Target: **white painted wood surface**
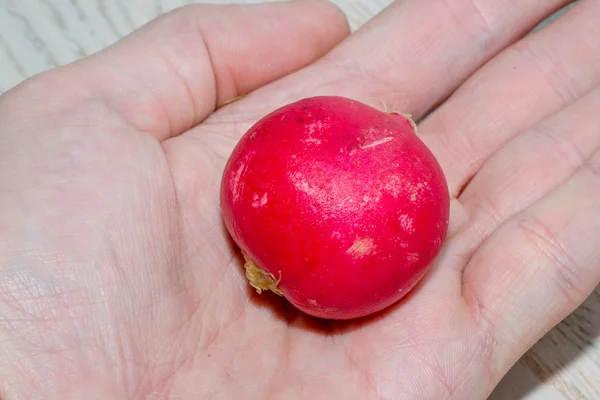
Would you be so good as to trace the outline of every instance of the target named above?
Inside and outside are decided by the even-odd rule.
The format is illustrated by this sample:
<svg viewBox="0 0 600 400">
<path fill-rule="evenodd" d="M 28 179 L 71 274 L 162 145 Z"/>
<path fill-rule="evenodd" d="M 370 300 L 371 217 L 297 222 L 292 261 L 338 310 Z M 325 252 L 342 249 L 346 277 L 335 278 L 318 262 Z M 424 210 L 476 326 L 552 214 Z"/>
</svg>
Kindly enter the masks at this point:
<svg viewBox="0 0 600 400">
<path fill-rule="evenodd" d="M 39 72 L 65 64 L 104 48 L 156 16 L 194 0 L 0 0 L 0 94 L 27 78 Z M 537 343 L 505 377 L 489 399 L 495 400 L 581 400 L 600 400 L 600 288 L 580 308 Z M 384 8 L 392 0 L 332 0 L 347 13 L 351 25 L 354 30 Z M 211 3 L 238 3 L 261 0 L 212 0 Z"/>
</svg>

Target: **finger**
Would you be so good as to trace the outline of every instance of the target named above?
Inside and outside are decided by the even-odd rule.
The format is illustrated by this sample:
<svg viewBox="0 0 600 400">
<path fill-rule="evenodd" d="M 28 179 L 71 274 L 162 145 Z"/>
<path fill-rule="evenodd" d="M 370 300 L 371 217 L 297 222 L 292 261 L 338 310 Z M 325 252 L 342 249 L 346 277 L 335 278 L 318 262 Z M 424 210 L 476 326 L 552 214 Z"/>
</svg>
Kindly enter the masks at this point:
<svg viewBox="0 0 600 400">
<path fill-rule="evenodd" d="M 504 221 L 537 201 L 563 183 L 578 169 L 582 167 L 596 149 L 600 148 L 600 129 L 595 121 L 600 105 L 600 86 L 587 95 L 562 111 L 537 124 L 523 134 L 515 138 L 488 160 L 462 193 L 459 199 L 470 218 L 469 224 L 457 237 L 468 255 L 477 247 Z"/>
<path fill-rule="evenodd" d="M 441 107 L 430 115 L 420 126 L 423 139 L 436 155 L 446 174 L 451 193 L 456 196 L 487 159 L 513 137 L 542 119 L 583 96 L 600 82 L 600 42 L 595 39 L 600 36 L 600 26 L 595 22 L 600 14 L 600 3 L 594 0 L 581 2 L 551 25 L 526 38 L 497 57 L 466 83 Z"/>
<path fill-rule="evenodd" d="M 45 82 L 51 82 L 53 88 L 68 89 L 73 102 L 79 102 L 84 98 L 101 98 L 137 128 L 150 133 L 161 140 L 180 133 L 200 122 L 222 102 L 248 92 L 310 63 L 330 49 L 348 34 L 348 26 L 342 12 L 327 1 L 303 1 L 237 6 L 192 5 L 160 17 L 115 45 L 96 55 L 55 71 Z"/>
<path fill-rule="evenodd" d="M 466 0 L 450 1 L 428 0 L 405 0 L 396 2 L 362 27 L 327 56 L 327 61 L 307 69 L 284 85 L 280 93 L 286 93 L 287 98 L 269 98 L 271 91 L 259 99 L 262 103 L 266 102 L 273 107 L 309 94 L 336 94 L 351 97 L 382 108 L 392 108 L 409 113 L 418 118 L 446 97 L 465 79 L 496 53 L 517 39 L 556 9 L 569 2 L 569 0 L 553 0 L 541 2 L 534 0 L 517 1 L 513 0 Z"/>
<path fill-rule="evenodd" d="M 570 179 L 541 200 L 503 224 L 482 246 L 474 255 L 464 274 L 464 295 L 482 329 L 482 333 L 495 342 L 495 351 L 490 355 L 499 378 L 530 346 L 577 307 L 592 291 L 600 281 L 600 185 L 600 151 L 597 151 Z"/>
</svg>

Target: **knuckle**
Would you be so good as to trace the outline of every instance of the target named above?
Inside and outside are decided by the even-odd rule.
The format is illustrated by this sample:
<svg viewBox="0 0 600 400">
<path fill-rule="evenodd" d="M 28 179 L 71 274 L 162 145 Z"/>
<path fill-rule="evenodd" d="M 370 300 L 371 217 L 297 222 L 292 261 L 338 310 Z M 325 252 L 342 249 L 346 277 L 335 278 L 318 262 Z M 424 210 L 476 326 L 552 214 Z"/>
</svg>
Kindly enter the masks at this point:
<svg viewBox="0 0 600 400">
<path fill-rule="evenodd" d="M 574 306 L 579 305 L 582 289 L 585 285 L 582 269 L 575 261 L 553 231 L 545 224 L 540 220 L 530 215 L 519 220 L 519 226 L 528 242 L 527 245 L 531 246 L 536 257 L 539 257 L 539 264 L 542 269 L 538 274 L 545 277 L 553 286 L 553 292 L 557 293 L 569 304 Z"/>
</svg>

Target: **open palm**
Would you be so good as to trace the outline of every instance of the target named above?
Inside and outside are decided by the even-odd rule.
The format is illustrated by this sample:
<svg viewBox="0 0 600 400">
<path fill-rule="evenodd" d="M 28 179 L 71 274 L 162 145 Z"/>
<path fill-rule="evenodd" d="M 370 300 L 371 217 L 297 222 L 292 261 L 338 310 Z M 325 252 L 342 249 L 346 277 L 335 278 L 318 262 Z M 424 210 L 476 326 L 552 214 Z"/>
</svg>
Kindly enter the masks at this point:
<svg viewBox="0 0 600 400">
<path fill-rule="evenodd" d="M 583 1 L 554 24 L 513 44 L 522 35 L 567 1 L 422 1 L 399 1 L 330 52 L 348 32 L 338 11 L 326 3 L 308 2 L 244 7 L 189 7 L 167 15 L 104 52 L 30 80 L 0 99 L 0 228 L 0 398 L 153 399 L 476 399 L 485 398 L 519 356 L 586 298 L 600 280 L 600 133 L 597 114 L 600 104 L 600 51 L 599 2 Z M 374 316 L 351 322 L 328 322 L 309 318 L 275 296 L 255 294 L 244 279 L 241 257 L 220 220 L 218 195 L 221 173 L 227 158 L 242 133 L 257 119 L 279 106 L 304 97 L 326 94 L 347 96 L 380 107 L 411 113 L 419 119 L 421 137 L 437 156 L 448 178 L 452 199 L 450 230 L 446 245 L 426 278 L 400 303 Z M 215 105 L 250 91 L 251 95 L 215 110 Z"/>
</svg>

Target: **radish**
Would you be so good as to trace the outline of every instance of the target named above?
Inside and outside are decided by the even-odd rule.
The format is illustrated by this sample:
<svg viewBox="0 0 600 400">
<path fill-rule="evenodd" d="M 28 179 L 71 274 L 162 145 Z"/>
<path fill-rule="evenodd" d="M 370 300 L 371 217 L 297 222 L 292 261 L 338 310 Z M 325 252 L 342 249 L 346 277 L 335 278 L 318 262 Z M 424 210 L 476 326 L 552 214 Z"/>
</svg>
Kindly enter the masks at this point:
<svg viewBox="0 0 600 400">
<path fill-rule="evenodd" d="M 416 127 L 410 116 L 394 113 L 386 113 L 356 101 L 341 97 L 324 96 L 304 99 L 280 108 L 258 121 L 240 140 L 226 164 L 221 185 L 221 205 L 223 218 L 227 229 L 244 254 L 246 275 L 249 282 L 259 293 L 269 290 L 285 298 L 299 309 L 312 316 L 339 320 L 356 318 L 377 312 L 395 303 L 409 292 L 425 274 L 438 254 L 447 233 L 449 213 L 449 194 L 444 174 L 433 155 L 416 134 Z"/>
</svg>

